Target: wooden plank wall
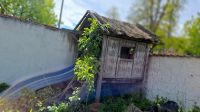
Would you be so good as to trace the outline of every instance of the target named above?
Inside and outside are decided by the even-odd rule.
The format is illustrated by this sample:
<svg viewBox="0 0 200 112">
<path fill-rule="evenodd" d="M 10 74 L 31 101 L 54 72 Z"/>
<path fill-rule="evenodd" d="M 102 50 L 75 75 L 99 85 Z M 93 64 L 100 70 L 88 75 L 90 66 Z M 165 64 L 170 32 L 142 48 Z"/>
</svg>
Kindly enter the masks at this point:
<svg viewBox="0 0 200 112">
<path fill-rule="evenodd" d="M 106 40 L 107 46 L 105 47 L 106 51 L 103 53 L 105 53 L 104 57 L 105 55 L 104 59 L 105 58 L 104 66 L 103 70 L 104 68 L 103 78 L 113 78 L 115 77 L 117 64 L 118 54 L 120 48 L 119 44 L 119 40 L 118 39 L 114 39 L 113 37 L 113 39 L 107 38 Z"/>
<path fill-rule="evenodd" d="M 132 72 L 133 64 L 134 60 L 132 59 L 126 59 L 120 58 L 120 53 L 121 47 L 126 47 L 135 48 L 135 44 L 137 44 L 133 41 L 121 39 L 119 40 L 120 42 L 119 47 L 120 45 L 119 51 L 117 63 L 116 73 L 116 77 L 114 78 L 131 78 L 132 74 L 131 76 Z"/>
<path fill-rule="evenodd" d="M 146 53 L 147 49 L 146 51 L 147 47 L 147 45 L 143 43 L 137 43 L 136 50 L 134 57 L 134 62 L 132 72 L 132 78 L 141 78 L 143 77 L 144 69 L 145 59 L 146 55 L 147 51 Z"/>
<path fill-rule="evenodd" d="M 117 38 L 109 37 L 105 37 L 104 40 L 103 47 L 105 51 L 103 53 L 102 58 L 104 58 L 104 62 L 102 64 L 104 65 L 102 69 L 103 73 L 102 71 L 103 78 L 125 78 L 138 79 L 138 78 L 142 79 L 143 77 L 145 61 L 146 55 L 149 51 L 147 50 L 148 48 L 147 44 L 144 43 L 127 40 Z M 135 47 L 134 59 L 121 59 L 120 57 L 120 53 L 121 47 Z M 146 61 L 148 61 L 147 59 Z"/>
</svg>

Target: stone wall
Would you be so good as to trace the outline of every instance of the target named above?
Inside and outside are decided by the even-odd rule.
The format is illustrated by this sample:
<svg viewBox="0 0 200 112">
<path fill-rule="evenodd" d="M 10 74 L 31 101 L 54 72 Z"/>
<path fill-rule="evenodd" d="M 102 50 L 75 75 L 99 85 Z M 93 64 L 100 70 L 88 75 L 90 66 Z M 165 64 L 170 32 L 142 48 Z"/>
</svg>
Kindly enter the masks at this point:
<svg viewBox="0 0 200 112">
<path fill-rule="evenodd" d="M 147 90 L 146 94 L 148 98 L 153 99 L 158 95 L 161 96 L 166 97 L 177 102 L 183 106 L 187 108 L 190 108 L 196 101 L 197 105 L 200 105 L 200 58 L 190 57 L 180 57 L 160 56 L 151 56 L 149 62 L 148 76 L 147 83 Z"/>
</svg>

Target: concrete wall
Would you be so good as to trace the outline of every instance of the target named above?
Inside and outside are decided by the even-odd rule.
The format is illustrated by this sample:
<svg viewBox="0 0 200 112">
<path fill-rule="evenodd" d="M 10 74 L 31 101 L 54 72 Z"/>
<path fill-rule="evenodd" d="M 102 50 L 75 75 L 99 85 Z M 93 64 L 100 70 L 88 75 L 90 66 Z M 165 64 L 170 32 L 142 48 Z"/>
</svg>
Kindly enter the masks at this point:
<svg viewBox="0 0 200 112">
<path fill-rule="evenodd" d="M 154 99 L 157 95 L 169 98 L 169 99 L 177 101 L 180 104 L 187 108 L 191 107 L 194 103 L 195 101 L 200 107 L 200 58 L 184 57 L 175 57 L 155 56 L 151 56 L 150 59 L 148 74 L 147 87 L 147 97 L 151 99 Z"/>
<path fill-rule="evenodd" d="M 68 30 L 64 31 L 53 28 L 47 26 L 41 25 L 25 22 L 15 19 L 8 17 L 4 17 L 0 16 L 0 82 L 6 82 L 10 84 L 16 83 L 16 81 L 19 81 L 25 78 L 30 77 L 37 75 L 41 75 L 43 73 L 55 71 L 63 68 L 73 63 L 75 54 L 76 45 L 76 41 L 73 34 Z"/>
</svg>

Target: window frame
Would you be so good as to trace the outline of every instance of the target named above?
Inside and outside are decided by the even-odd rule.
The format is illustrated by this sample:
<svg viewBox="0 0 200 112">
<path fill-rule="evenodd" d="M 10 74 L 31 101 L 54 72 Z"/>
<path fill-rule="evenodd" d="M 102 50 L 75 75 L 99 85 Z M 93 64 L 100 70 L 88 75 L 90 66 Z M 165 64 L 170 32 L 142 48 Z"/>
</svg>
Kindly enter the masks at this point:
<svg viewBox="0 0 200 112">
<path fill-rule="evenodd" d="M 136 50 L 136 47 L 134 46 L 133 47 L 130 47 L 130 46 L 122 46 L 120 47 L 119 57 L 120 59 L 133 60 L 134 59 L 134 55 Z M 128 51 L 125 51 L 125 50 L 128 50 Z M 133 50 L 132 52 L 131 50 Z M 122 53 L 124 53 L 122 54 Z M 124 51 L 123 50 L 124 50 Z"/>
</svg>

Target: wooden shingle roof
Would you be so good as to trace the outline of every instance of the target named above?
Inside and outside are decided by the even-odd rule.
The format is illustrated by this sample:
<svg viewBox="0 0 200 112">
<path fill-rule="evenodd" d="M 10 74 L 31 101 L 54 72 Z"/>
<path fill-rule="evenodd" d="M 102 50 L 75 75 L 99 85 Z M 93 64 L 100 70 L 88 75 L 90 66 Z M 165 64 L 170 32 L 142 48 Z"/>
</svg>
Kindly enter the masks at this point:
<svg viewBox="0 0 200 112">
<path fill-rule="evenodd" d="M 131 40 L 147 42 L 152 43 L 158 43 L 159 41 L 158 37 L 150 31 L 146 29 L 142 26 L 138 24 L 132 24 L 125 22 L 124 22 L 117 20 L 108 18 L 100 15 L 95 12 L 90 11 L 88 10 L 81 20 L 75 28 L 75 30 L 81 31 L 82 30 L 86 27 L 88 27 L 90 23 L 89 23 L 87 19 L 90 18 L 92 18 L 97 19 L 99 24 L 109 24 L 110 26 L 108 30 L 110 30 L 105 34 L 107 35 L 115 37 L 127 39 Z"/>
</svg>

